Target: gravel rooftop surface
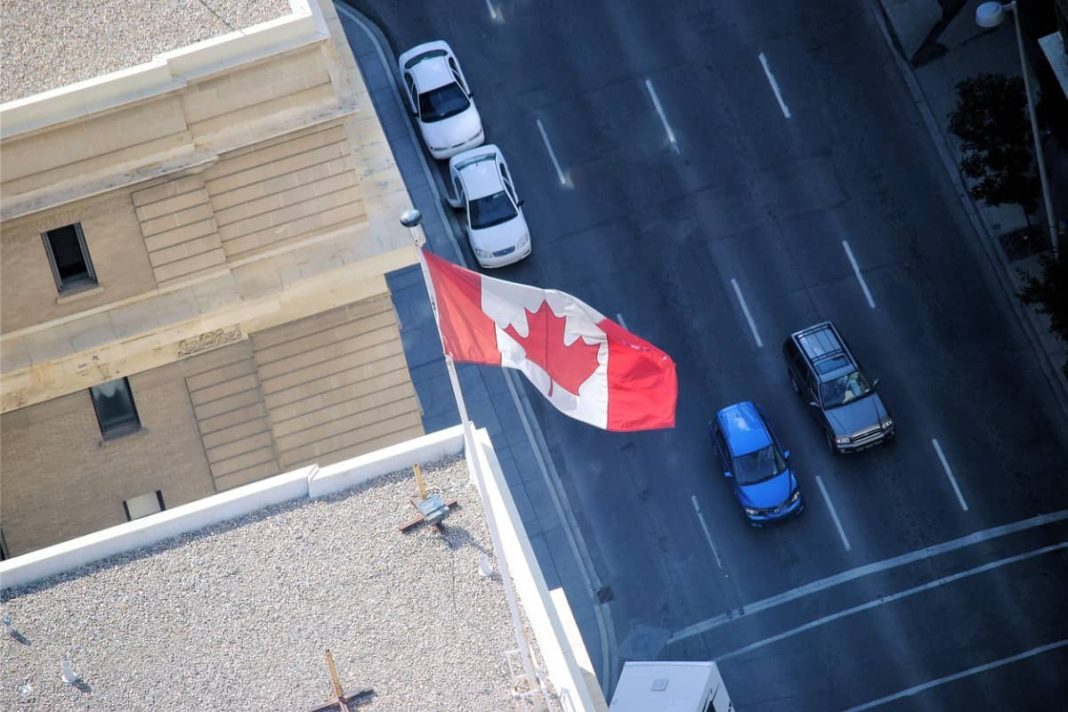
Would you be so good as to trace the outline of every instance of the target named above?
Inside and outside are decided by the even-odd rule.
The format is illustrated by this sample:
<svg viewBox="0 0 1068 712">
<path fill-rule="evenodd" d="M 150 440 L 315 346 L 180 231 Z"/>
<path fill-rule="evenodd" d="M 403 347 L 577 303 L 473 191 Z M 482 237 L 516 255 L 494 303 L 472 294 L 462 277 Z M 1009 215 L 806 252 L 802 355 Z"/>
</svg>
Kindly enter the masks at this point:
<svg viewBox="0 0 1068 712">
<path fill-rule="evenodd" d="M 154 55 L 290 14 L 289 0 L 107 0 L 65 0 L 59 3 L 40 0 L 0 0 L 0 104 L 150 61 Z"/>
<path fill-rule="evenodd" d="M 331 649 L 345 693 L 372 687 L 376 695 L 358 707 L 361 712 L 379 710 L 509 711 L 524 708 L 513 701 L 506 655 L 516 644 L 499 575 L 483 577 L 478 572 L 480 553 L 492 550 L 481 507 L 462 458 L 424 467 L 428 490 L 461 503 L 447 520 L 444 538 L 423 527 L 402 535 L 397 528 L 416 514 L 408 499 L 418 494 L 410 471 L 394 473 L 328 499 L 284 504 L 70 572 L 28 587 L 3 592 L 2 609 L 13 617 L 14 636 L 0 634 L 0 709 L 173 710 L 310 710 L 333 699 L 323 651 Z M 62 683 L 60 662 L 69 657 L 83 682 L 79 688 Z"/>
</svg>

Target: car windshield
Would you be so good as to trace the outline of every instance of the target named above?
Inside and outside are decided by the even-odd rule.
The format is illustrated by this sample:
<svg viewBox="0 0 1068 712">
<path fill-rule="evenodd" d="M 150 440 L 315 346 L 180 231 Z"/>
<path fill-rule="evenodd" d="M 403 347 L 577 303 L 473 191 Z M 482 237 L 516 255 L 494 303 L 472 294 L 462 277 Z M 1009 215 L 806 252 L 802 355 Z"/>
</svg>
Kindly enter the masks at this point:
<svg viewBox="0 0 1068 712">
<path fill-rule="evenodd" d="M 779 474 L 785 469 L 786 463 L 778 449 L 772 443 L 759 450 L 733 458 L 734 475 L 739 485 L 754 484 L 766 480 Z"/>
<path fill-rule="evenodd" d="M 867 395 L 871 392 L 870 384 L 860 371 L 855 371 L 849 374 L 824 383 L 820 383 L 820 392 L 823 408 L 829 408 L 844 405 Z"/>
<path fill-rule="evenodd" d="M 439 121 L 456 115 L 466 110 L 471 105 L 467 96 L 460 86 L 455 82 L 419 95 L 419 108 L 421 120 L 428 123 Z"/>
<path fill-rule="evenodd" d="M 468 210 L 471 227 L 475 229 L 483 229 L 503 223 L 516 217 L 517 212 L 509 197 L 503 190 L 494 194 L 473 200 L 469 203 Z"/>
</svg>

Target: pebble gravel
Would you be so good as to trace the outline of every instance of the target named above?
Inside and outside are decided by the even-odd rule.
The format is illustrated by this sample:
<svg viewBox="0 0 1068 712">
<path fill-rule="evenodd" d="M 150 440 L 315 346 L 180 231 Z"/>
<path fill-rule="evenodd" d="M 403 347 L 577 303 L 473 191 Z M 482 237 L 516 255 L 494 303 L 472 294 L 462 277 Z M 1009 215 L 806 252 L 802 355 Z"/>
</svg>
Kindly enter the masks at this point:
<svg viewBox="0 0 1068 712">
<path fill-rule="evenodd" d="M 410 470 L 391 474 L 327 499 L 287 503 L 69 572 L 24 588 L 4 591 L 0 606 L 12 618 L 13 634 L 0 633 L 0 710 L 310 710 L 333 699 L 323 651 L 331 649 L 345 692 L 372 687 L 375 695 L 354 710 L 442 710 L 470 712 L 535 709 L 513 695 L 514 678 L 508 671 L 507 652 L 517 647 L 499 575 L 479 575 L 480 554 L 493 552 L 481 507 L 462 458 L 424 467 L 429 492 L 460 501 L 441 537 L 425 526 L 403 535 L 397 528 L 416 514 L 408 499 L 418 496 Z M 70 686 L 61 680 L 61 662 L 69 658 L 82 681 Z"/>
<path fill-rule="evenodd" d="M 289 0 L 64 0 L 58 3 L 39 0 L 1 0 L 0 5 L 0 103 L 28 96 L 150 61 L 154 55 L 290 14 Z"/>
</svg>

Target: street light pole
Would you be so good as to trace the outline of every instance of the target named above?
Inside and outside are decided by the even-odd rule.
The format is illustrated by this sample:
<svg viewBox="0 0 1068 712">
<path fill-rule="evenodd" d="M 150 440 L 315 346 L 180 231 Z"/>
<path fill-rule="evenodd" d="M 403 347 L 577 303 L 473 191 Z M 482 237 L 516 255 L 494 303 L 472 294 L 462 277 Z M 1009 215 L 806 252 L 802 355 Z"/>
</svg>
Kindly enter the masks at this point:
<svg viewBox="0 0 1068 712">
<path fill-rule="evenodd" d="M 1052 251 L 1055 259 L 1059 258 L 1059 245 L 1050 190 L 1045 166 L 1044 155 L 1040 138 L 1034 99 L 1031 88 L 1017 1 L 1004 4 L 998 2 L 984 2 L 976 8 L 976 21 L 981 27 L 992 28 L 1000 25 L 1004 18 L 1004 11 L 1013 12 L 1015 29 L 1027 102 L 1036 159 L 1038 167 Z"/>
</svg>

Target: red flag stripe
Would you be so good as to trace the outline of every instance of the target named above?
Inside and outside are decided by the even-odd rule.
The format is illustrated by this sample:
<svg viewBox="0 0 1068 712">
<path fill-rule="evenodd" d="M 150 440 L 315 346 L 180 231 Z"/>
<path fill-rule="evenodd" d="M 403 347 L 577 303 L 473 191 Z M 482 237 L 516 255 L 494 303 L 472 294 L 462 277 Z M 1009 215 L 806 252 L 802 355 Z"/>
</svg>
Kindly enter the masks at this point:
<svg viewBox="0 0 1068 712">
<path fill-rule="evenodd" d="M 482 311 L 481 275 L 457 266 L 423 249 L 423 254 L 432 280 L 439 314 L 440 328 L 444 349 L 456 361 L 500 366 L 501 356 L 497 345 L 494 321 Z"/>
<path fill-rule="evenodd" d="M 598 324 L 608 337 L 609 352 L 608 361 L 608 382 L 609 386 L 607 431 L 628 431 L 674 427 L 677 396 L 677 379 L 675 363 L 667 354 L 606 318 Z"/>
</svg>

